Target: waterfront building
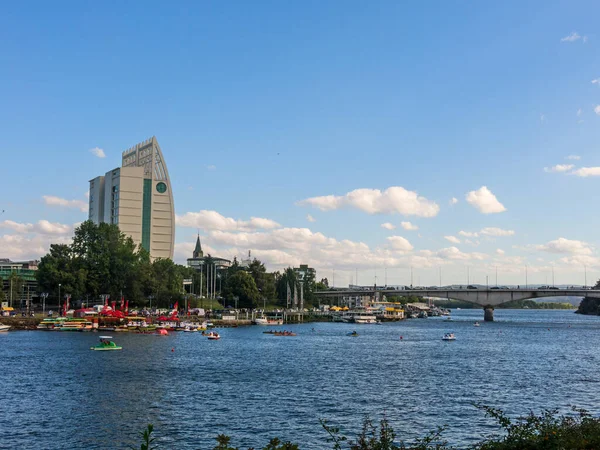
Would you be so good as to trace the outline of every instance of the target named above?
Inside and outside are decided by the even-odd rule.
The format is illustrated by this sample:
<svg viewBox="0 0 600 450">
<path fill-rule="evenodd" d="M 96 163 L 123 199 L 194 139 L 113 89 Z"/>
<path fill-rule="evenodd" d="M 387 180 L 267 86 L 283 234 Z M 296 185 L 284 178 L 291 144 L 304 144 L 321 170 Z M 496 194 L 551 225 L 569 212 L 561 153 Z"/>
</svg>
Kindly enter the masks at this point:
<svg viewBox="0 0 600 450">
<path fill-rule="evenodd" d="M 0 278 L 3 282 L 0 286 L 4 291 L 10 307 L 19 308 L 24 308 L 30 306 L 34 298 L 37 298 L 37 280 L 35 276 L 39 264 L 39 260 L 17 261 L 12 261 L 6 258 L 0 258 Z M 15 280 L 17 276 L 19 280 Z"/>
<path fill-rule="evenodd" d="M 122 157 L 122 167 L 113 169 L 104 175 L 90 180 L 89 199 L 89 219 L 96 223 L 103 223 L 117 224 L 122 232 L 131 237 L 136 245 L 140 245 L 148 251 L 152 259 L 161 258 L 173 258 L 175 233 L 174 203 L 170 179 L 163 155 L 156 138 L 153 137 L 123 152 Z"/>
<path fill-rule="evenodd" d="M 198 235 L 195 247 L 191 258 L 187 258 L 187 265 L 197 271 L 199 275 L 199 285 L 192 288 L 195 293 L 197 292 L 201 296 L 205 295 L 209 298 L 217 298 L 217 292 L 220 293 L 226 272 L 232 262 L 228 259 L 207 255 L 205 256 L 201 245 L 200 236 Z"/>
</svg>

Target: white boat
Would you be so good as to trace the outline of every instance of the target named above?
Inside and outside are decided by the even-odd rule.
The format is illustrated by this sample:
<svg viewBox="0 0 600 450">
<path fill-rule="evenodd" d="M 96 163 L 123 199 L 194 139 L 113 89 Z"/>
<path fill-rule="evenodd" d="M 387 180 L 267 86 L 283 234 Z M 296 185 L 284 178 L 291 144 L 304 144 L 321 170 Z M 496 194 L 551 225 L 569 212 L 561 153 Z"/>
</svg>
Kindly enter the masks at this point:
<svg viewBox="0 0 600 450">
<path fill-rule="evenodd" d="M 457 340 L 454 334 L 455 333 L 446 333 L 442 338 L 442 340 L 449 341 Z"/>
<path fill-rule="evenodd" d="M 255 318 L 253 322 L 257 325 L 283 325 L 283 320 L 281 319 L 269 319 L 265 317 L 260 317 L 262 318 Z"/>
<path fill-rule="evenodd" d="M 12 327 L 8 325 L 0 324 L 0 332 L 5 332 L 9 330 Z"/>
<path fill-rule="evenodd" d="M 375 315 L 367 314 L 358 314 L 354 316 L 354 323 L 361 324 L 376 324 L 377 320 Z"/>
<path fill-rule="evenodd" d="M 212 332 L 212 331 L 207 334 L 207 338 L 210 340 L 218 340 L 220 339 L 220 335 L 216 332 Z"/>
<path fill-rule="evenodd" d="M 378 322 L 375 314 L 370 310 L 368 311 L 364 310 L 360 311 L 349 311 L 343 314 L 342 321 L 347 323 L 368 324 L 375 324 Z"/>
<path fill-rule="evenodd" d="M 479 322 L 475 322 L 474 325 L 475 327 L 479 327 L 480 325 L 480 323 Z"/>
</svg>

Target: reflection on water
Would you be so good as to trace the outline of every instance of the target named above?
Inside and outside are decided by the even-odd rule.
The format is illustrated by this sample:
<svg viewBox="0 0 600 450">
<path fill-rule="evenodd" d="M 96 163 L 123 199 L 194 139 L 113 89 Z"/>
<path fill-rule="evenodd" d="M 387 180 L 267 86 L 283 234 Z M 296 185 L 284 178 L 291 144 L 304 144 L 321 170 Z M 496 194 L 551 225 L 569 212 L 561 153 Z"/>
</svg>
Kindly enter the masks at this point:
<svg viewBox="0 0 600 450">
<path fill-rule="evenodd" d="M 221 341 L 209 341 L 198 333 L 176 333 L 166 337 L 120 333 L 113 337 L 125 348 L 119 352 L 90 352 L 98 337 L 92 333 L 12 332 L 0 335 L 0 381 L 3 388 L 0 430 L 0 448 L 37 448 L 54 449 L 127 448 L 138 441 L 137 435 L 149 422 L 154 424 L 161 448 L 210 449 L 218 433 L 228 433 L 243 447 L 263 445 L 274 436 L 302 443 L 302 449 L 322 449 L 326 438 L 317 421 L 323 417 L 350 433 L 358 430 L 365 414 L 378 417 L 384 413 L 402 439 L 412 439 L 439 425 L 448 424 L 447 439 L 458 446 L 481 437 L 474 430 L 489 432 L 494 428 L 472 405 L 473 401 L 504 408 L 510 415 L 552 407 L 565 408 L 572 404 L 597 412 L 600 401 L 598 366 L 600 359 L 600 317 L 578 316 L 571 311 L 495 310 L 495 323 L 483 323 L 481 310 L 454 311 L 452 322 L 442 318 L 416 319 L 380 325 L 354 325 L 333 323 L 290 325 L 284 327 L 298 333 L 297 337 L 278 337 L 261 333 L 266 327 L 223 329 Z M 449 343 L 440 340 L 444 332 L 455 332 L 458 340 Z M 346 332 L 358 329 L 360 337 L 347 337 Z M 481 327 L 472 326 L 477 319 Z"/>
</svg>

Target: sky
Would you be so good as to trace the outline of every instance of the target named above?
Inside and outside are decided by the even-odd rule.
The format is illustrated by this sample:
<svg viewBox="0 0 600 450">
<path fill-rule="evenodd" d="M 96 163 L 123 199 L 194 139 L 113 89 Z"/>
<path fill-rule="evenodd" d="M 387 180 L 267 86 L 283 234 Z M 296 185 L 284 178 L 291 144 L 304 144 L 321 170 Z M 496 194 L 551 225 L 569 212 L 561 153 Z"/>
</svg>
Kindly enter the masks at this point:
<svg viewBox="0 0 600 450">
<path fill-rule="evenodd" d="M 590 284 L 600 278 L 597 194 L 600 184 L 600 40 L 597 24 L 600 3 L 593 1 L 486 2 L 308 1 L 265 1 L 212 2 L 14 2 L 4 4 L 0 20 L 0 256 L 18 260 L 43 257 L 51 243 L 69 242 L 74 226 L 87 219 L 88 180 L 121 165 L 121 152 L 154 135 L 158 139 L 171 177 L 177 222 L 175 261 L 183 264 L 192 252 L 199 231 L 205 252 L 225 258 L 244 257 L 249 250 L 272 271 L 305 263 L 317 269 L 317 276 L 342 287 L 350 283 L 402 285 L 493 284 Z"/>
</svg>

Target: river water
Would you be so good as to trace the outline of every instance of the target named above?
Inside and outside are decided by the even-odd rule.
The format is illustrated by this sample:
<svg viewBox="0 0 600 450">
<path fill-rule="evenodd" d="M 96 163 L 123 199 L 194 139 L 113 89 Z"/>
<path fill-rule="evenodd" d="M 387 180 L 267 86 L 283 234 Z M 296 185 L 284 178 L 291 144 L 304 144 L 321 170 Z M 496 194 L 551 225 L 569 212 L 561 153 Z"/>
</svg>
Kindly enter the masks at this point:
<svg viewBox="0 0 600 450">
<path fill-rule="evenodd" d="M 173 333 L 170 337 L 116 333 L 113 339 L 124 348 L 119 352 L 92 352 L 89 348 L 97 342 L 97 333 L 13 332 L 0 334 L 0 449 L 122 449 L 139 442 L 137 434 L 152 422 L 161 449 L 213 449 L 216 434 L 228 433 L 240 447 L 261 446 L 274 436 L 300 443 L 302 449 L 332 448 L 318 422 L 321 417 L 354 436 L 366 414 L 376 419 L 385 415 L 401 439 L 411 440 L 438 426 L 448 425 L 445 436 L 451 444 L 464 446 L 497 429 L 471 403 L 478 402 L 503 409 L 510 414 L 525 414 L 531 409 L 581 407 L 600 414 L 600 317 L 575 315 L 573 311 L 495 310 L 495 323 L 483 323 L 481 310 L 461 310 L 452 312 L 452 322 L 441 318 L 417 319 L 379 325 L 355 325 L 336 323 L 318 323 L 284 326 L 297 333 L 297 337 L 278 337 L 261 333 L 268 328 L 256 326 L 221 330 L 221 341 L 209 341 L 199 333 Z M 440 340 L 444 332 L 454 332 L 458 339 L 452 343 Z M 359 337 L 345 336 L 356 328 Z M 481 327 L 472 326 L 477 319 Z"/>
</svg>

